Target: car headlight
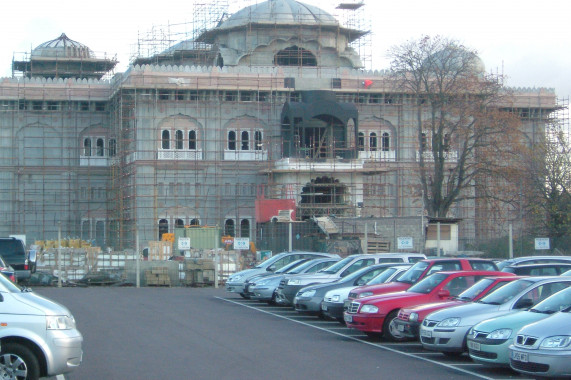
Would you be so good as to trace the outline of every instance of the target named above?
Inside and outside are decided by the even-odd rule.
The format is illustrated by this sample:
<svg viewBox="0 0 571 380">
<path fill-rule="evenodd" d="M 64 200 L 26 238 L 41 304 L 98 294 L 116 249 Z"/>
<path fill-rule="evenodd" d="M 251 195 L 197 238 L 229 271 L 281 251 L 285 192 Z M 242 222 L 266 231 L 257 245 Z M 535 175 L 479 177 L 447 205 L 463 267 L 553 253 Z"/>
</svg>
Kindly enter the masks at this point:
<svg viewBox="0 0 571 380">
<path fill-rule="evenodd" d="M 240 280 L 243 276 L 241 275 L 237 275 L 232 277 L 228 280 L 232 282 Z"/>
<path fill-rule="evenodd" d="M 288 285 L 300 285 L 301 281 L 298 279 L 292 279 L 288 280 Z"/>
<path fill-rule="evenodd" d="M 418 313 L 414 312 L 411 312 L 409 316 L 409 320 L 410 322 L 414 322 L 418 321 Z"/>
<path fill-rule="evenodd" d="M 366 304 L 362 306 L 360 310 L 361 313 L 377 313 L 379 312 L 379 308 L 377 306 L 368 304 Z"/>
<path fill-rule="evenodd" d="M 73 317 L 63 316 L 46 316 L 46 326 L 47 330 L 67 330 L 75 328 L 75 321 Z"/>
<path fill-rule="evenodd" d="M 540 347 L 544 348 L 553 349 L 559 349 L 568 347 L 571 342 L 571 336 L 568 336 L 563 335 L 559 336 L 553 336 L 546 338 L 541 342 Z"/>
<path fill-rule="evenodd" d="M 339 302 L 340 300 L 340 295 L 334 295 L 331 297 L 331 301 L 335 303 Z"/>
<path fill-rule="evenodd" d="M 317 290 L 307 290 L 309 291 L 305 291 L 301 293 L 300 297 L 313 297 L 315 295 L 316 291 Z"/>
<path fill-rule="evenodd" d="M 438 324 L 439 327 L 454 327 L 458 326 L 461 320 L 460 318 L 454 317 L 453 318 L 449 318 L 445 319 L 439 323 Z"/>
<path fill-rule="evenodd" d="M 371 291 L 367 292 L 360 293 L 358 297 L 361 298 L 371 296 L 373 295 L 373 292 L 369 292 Z"/>
<path fill-rule="evenodd" d="M 512 329 L 511 329 L 503 328 L 505 329 L 501 329 L 495 330 L 488 334 L 487 338 L 489 339 L 500 340 L 504 340 L 509 338 L 512 332 Z"/>
</svg>

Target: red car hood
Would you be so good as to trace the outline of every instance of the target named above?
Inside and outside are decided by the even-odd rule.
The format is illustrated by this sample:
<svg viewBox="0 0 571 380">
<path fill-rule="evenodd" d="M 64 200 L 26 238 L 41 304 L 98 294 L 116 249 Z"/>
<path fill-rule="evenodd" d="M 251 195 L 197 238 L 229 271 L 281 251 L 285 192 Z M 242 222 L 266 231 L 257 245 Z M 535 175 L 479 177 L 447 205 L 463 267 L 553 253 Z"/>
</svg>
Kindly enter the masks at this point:
<svg viewBox="0 0 571 380">
<path fill-rule="evenodd" d="M 415 306 L 404 308 L 402 309 L 402 313 L 408 315 L 413 312 L 417 313 L 419 322 L 423 320 L 425 316 L 435 311 L 445 308 L 461 305 L 466 303 L 465 301 L 455 300 L 447 300 L 447 301 L 431 303 L 427 304 L 422 304 Z"/>
<path fill-rule="evenodd" d="M 353 290 L 352 293 L 355 293 L 359 294 L 365 292 L 373 292 L 374 295 L 381 294 L 398 292 L 406 290 L 411 286 L 411 284 L 400 282 L 391 282 L 389 283 L 380 284 L 374 285 L 365 285 Z"/>
</svg>

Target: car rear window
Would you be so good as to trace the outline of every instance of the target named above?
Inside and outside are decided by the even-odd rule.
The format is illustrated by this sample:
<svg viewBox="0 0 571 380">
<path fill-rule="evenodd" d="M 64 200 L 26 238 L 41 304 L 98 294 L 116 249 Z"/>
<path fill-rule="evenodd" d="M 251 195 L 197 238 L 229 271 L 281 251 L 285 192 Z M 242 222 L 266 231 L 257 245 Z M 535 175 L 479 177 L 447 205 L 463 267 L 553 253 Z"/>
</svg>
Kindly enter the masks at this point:
<svg viewBox="0 0 571 380">
<path fill-rule="evenodd" d="M 497 270 L 497 266 L 492 262 L 482 261 L 470 261 L 470 262 L 472 269 L 476 270 L 495 271 Z"/>
<path fill-rule="evenodd" d="M 25 253 L 22 242 L 19 240 L 15 240 L 9 239 L 11 240 L 0 240 L 0 254 L 6 261 L 11 262 L 15 260 L 21 261 L 25 259 Z"/>
</svg>

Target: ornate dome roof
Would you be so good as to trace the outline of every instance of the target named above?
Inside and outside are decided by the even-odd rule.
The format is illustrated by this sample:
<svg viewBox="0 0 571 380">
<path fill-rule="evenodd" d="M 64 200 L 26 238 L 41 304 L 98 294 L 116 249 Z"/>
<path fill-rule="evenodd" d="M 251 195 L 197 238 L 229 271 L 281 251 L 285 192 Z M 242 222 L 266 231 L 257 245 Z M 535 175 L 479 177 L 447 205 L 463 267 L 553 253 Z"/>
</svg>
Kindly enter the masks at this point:
<svg viewBox="0 0 571 380">
<path fill-rule="evenodd" d="M 241 27 L 253 23 L 257 24 L 306 25 L 326 25 L 337 26 L 338 22 L 334 17 L 320 8 L 293 0 L 269 0 L 264 2 L 246 7 L 233 15 L 219 26 L 218 29 L 227 29 Z"/>
<path fill-rule="evenodd" d="M 94 58 L 94 53 L 87 46 L 70 39 L 63 32 L 61 36 L 53 40 L 43 43 L 32 50 L 31 55 L 34 58 L 44 57 L 45 58 Z"/>
</svg>

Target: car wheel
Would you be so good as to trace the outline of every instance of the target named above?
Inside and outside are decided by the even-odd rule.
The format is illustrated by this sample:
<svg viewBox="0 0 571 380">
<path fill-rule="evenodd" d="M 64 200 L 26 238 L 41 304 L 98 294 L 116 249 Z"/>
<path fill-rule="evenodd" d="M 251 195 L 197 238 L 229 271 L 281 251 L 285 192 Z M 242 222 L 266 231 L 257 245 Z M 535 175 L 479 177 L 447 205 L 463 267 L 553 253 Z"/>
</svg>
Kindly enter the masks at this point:
<svg viewBox="0 0 571 380">
<path fill-rule="evenodd" d="M 7 343 L 1 345 L 0 360 L 0 373 L 4 373 L 2 378 L 17 380 L 35 380 L 39 379 L 39 364 L 37 359 L 30 349 L 23 345 L 16 343 Z"/>
<path fill-rule="evenodd" d="M 250 296 L 244 293 L 239 293 L 241 297 L 243 297 L 245 299 L 250 299 Z"/>
<path fill-rule="evenodd" d="M 398 310 L 394 310 L 388 314 L 385 318 L 383 325 L 383 335 L 387 340 L 392 341 L 401 341 L 405 340 L 398 330 L 394 321 L 398 318 Z"/>
</svg>

